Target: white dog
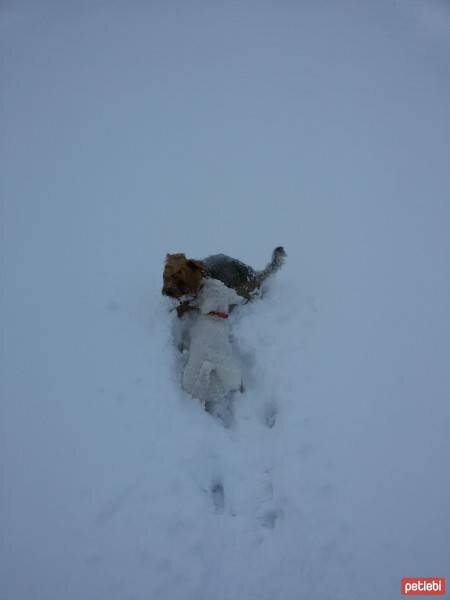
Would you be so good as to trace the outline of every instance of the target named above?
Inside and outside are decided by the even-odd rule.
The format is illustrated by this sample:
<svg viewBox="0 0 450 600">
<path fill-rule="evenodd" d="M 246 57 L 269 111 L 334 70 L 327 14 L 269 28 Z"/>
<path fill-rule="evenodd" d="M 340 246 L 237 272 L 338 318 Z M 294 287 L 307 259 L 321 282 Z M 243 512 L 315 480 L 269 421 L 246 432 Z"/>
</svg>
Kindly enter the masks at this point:
<svg viewBox="0 0 450 600">
<path fill-rule="evenodd" d="M 215 405 L 221 400 L 229 396 L 231 392 L 242 389 L 242 374 L 239 362 L 235 356 L 230 339 L 230 326 L 228 318 L 230 305 L 242 303 L 244 299 L 238 295 L 235 291 L 216 279 L 205 279 L 197 298 L 199 314 L 189 333 L 190 341 L 188 359 L 182 377 L 182 386 L 189 394 L 205 403 L 207 408 Z"/>
</svg>

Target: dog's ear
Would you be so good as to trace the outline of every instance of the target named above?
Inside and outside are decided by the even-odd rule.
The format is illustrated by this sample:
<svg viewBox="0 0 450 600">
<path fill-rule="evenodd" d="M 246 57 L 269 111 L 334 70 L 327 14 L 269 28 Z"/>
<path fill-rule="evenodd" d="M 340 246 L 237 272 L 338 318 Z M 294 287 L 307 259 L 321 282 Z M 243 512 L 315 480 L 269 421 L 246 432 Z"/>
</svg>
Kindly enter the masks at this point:
<svg viewBox="0 0 450 600">
<path fill-rule="evenodd" d="M 185 254 L 183 253 L 172 253 L 174 254 L 167 253 L 166 256 L 166 262 L 174 259 L 185 259 Z"/>
<path fill-rule="evenodd" d="M 186 263 L 189 269 L 194 272 L 200 271 L 202 274 L 204 271 L 203 263 L 200 261 L 189 259 Z"/>
<path fill-rule="evenodd" d="M 227 300 L 230 306 L 231 305 L 236 305 L 243 304 L 244 302 L 244 298 L 237 294 L 235 290 L 231 288 L 227 288 Z"/>
</svg>

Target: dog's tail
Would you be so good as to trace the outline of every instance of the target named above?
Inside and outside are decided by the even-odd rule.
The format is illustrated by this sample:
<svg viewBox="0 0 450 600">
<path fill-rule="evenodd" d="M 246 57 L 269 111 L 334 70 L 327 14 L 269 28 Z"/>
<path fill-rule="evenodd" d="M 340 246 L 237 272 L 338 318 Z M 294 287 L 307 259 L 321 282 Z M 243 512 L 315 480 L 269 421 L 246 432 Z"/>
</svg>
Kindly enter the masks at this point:
<svg viewBox="0 0 450 600">
<path fill-rule="evenodd" d="M 204 361 L 200 368 L 198 375 L 194 381 L 193 388 L 190 392 L 194 397 L 202 401 L 210 401 L 218 399 L 226 393 L 222 379 L 220 377 L 214 364 L 209 361 Z"/>
<path fill-rule="evenodd" d="M 261 272 L 260 270 L 257 274 L 259 285 L 261 285 L 264 280 L 272 274 L 281 268 L 284 263 L 285 259 L 287 255 L 283 247 L 279 246 L 274 249 L 273 251 L 271 260 Z"/>
</svg>

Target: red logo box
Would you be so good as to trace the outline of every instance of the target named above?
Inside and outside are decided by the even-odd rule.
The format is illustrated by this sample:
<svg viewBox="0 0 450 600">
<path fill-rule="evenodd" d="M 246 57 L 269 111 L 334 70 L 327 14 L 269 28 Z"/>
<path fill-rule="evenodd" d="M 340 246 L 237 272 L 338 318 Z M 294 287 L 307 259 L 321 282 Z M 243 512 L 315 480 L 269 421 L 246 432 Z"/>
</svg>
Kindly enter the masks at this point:
<svg viewBox="0 0 450 600">
<path fill-rule="evenodd" d="M 430 596 L 440 596 L 446 594 L 446 582 L 445 578 L 433 577 L 435 578 L 401 578 L 401 594 L 409 596 L 427 595 Z"/>
</svg>

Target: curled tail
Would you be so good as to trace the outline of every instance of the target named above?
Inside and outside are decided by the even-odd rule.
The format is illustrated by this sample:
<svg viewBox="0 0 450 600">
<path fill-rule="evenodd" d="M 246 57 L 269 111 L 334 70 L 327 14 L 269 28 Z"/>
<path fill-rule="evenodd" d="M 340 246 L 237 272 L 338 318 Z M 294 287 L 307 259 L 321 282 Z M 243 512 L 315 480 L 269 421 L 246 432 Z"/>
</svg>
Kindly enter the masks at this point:
<svg viewBox="0 0 450 600">
<path fill-rule="evenodd" d="M 267 264 L 265 268 L 257 273 L 258 283 L 260 286 L 264 280 L 273 273 L 280 269 L 284 263 L 285 258 L 287 255 L 283 247 L 279 246 L 274 249 L 272 255 L 271 261 Z"/>
</svg>

